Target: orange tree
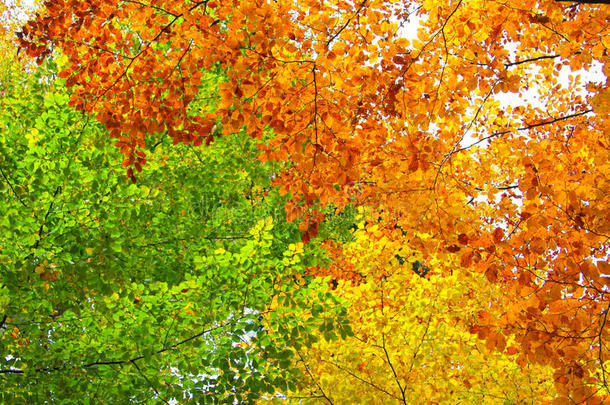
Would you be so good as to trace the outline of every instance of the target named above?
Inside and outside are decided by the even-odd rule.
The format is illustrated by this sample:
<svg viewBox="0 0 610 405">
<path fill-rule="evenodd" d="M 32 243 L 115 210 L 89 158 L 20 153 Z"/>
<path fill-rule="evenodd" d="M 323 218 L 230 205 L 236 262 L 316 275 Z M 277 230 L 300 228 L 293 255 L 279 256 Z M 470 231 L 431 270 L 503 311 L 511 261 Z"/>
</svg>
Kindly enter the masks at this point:
<svg viewBox="0 0 610 405">
<path fill-rule="evenodd" d="M 603 81 L 591 82 L 584 72 L 597 69 L 608 75 L 608 6 L 539 0 L 454 0 L 441 3 L 425 0 L 404 3 L 376 0 L 348 1 L 193 1 L 47 1 L 46 9 L 18 34 L 28 54 L 40 60 L 57 51 L 68 58 L 61 75 L 74 92 L 70 104 L 95 116 L 104 124 L 120 149 L 128 176 L 135 182 L 147 161 L 146 151 L 157 134 L 168 135 L 174 143 L 210 144 L 216 137 L 244 131 L 259 141 L 260 159 L 288 162 L 273 182 L 290 197 L 285 206 L 287 220 L 298 220 L 305 243 L 315 236 L 324 215 L 320 207 L 331 205 L 340 210 L 349 204 L 368 206 L 373 220 L 388 234 L 400 229 L 400 238 L 426 260 L 454 263 L 466 272 L 484 274 L 488 282 L 499 284 L 508 296 L 498 317 L 486 317 L 471 329 L 501 351 L 501 339 L 513 339 L 520 350 L 518 361 L 552 366 L 560 401 L 586 401 L 607 394 L 607 316 L 608 308 L 609 181 L 608 90 Z M 223 72 L 213 108 L 197 102 L 202 79 L 211 69 Z"/>
</svg>

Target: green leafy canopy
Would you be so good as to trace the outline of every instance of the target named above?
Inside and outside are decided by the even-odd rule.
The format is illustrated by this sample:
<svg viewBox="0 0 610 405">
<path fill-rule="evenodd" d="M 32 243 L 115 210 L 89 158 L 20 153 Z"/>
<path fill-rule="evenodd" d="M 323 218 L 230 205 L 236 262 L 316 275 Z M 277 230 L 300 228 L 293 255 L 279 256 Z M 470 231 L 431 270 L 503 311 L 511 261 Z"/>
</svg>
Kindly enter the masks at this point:
<svg viewBox="0 0 610 405">
<path fill-rule="evenodd" d="M 345 312 L 331 295 L 318 298 L 316 291 L 326 284 L 304 276 L 306 267 L 316 263 L 321 254 L 310 246 L 297 251 L 300 234 L 295 225 L 284 222 L 283 197 L 269 185 L 275 167 L 258 162 L 253 141 L 245 133 L 219 138 L 208 147 L 172 146 L 162 140 L 148 147 L 148 166 L 134 185 L 125 179 L 118 152 L 99 123 L 67 106 L 69 96 L 61 81 L 52 80 L 56 66 L 49 62 L 35 74 L 25 77 L 16 72 L 4 78 L 0 114 L 0 167 L 2 171 L 0 220 L 0 307 L 1 397 L 4 402 L 57 403 L 139 402 L 176 400 L 199 403 L 245 403 L 288 386 L 296 371 L 290 363 L 291 348 L 313 341 L 312 332 L 334 321 L 345 328 Z M 337 307 L 326 317 L 303 315 L 303 308 L 311 308 L 315 299 L 318 308 Z M 210 73 L 209 87 L 202 86 L 201 93 L 214 91 L 215 77 Z M 281 310 L 272 308 L 272 302 L 285 302 Z M 293 282 L 296 276 L 306 284 Z"/>
</svg>

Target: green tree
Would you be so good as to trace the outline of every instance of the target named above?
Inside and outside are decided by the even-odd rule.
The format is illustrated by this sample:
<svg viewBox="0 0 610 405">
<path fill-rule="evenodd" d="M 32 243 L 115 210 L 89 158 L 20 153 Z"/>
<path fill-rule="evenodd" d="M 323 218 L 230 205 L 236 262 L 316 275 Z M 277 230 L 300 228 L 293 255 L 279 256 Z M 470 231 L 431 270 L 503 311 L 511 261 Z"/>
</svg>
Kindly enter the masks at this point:
<svg viewBox="0 0 610 405">
<path fill-rule="evenodd" d="M 124 177 L 118 152 L 99 123 L 68 106 L 69 95 L 62 82 L 54 79 L 55 66 L 51 61 L 30 77 L 16 71 L 3 77 L 0 107 L 0 166 L 2 178 L 0 212 L 0 354 L 1 399 L 5 402 L 114 403 L 180 400 L 201 403 L 248 403 L 266 393 L 290 387 L 295 368 L 290 365 L 291 348 L 312 341 L 311 330 L 331 319 L 345 328 L 345 312 L 330 295 L 315 295 L 323 283 L 304 276 L 306 267 L 317 262 L 319 254 L 310 246 L 303 248 L 296 225 L 284 222 L 283 197 L 269 185 L 275 167 L 257 161 L 254 144 L 245 133 L 219 138 L 208 147 L 169 146 L 161 138 L 147 147 L 148 168 L 134 185 Z M 298 315 L 315 300 L 337 309 L 324 318 Z M 201 99 L 209 99 L 222 77 L 211 73 L 200 89 Z M 282 308 L 270 309 L 274 302 L 283 302 Z"/>
</svg>

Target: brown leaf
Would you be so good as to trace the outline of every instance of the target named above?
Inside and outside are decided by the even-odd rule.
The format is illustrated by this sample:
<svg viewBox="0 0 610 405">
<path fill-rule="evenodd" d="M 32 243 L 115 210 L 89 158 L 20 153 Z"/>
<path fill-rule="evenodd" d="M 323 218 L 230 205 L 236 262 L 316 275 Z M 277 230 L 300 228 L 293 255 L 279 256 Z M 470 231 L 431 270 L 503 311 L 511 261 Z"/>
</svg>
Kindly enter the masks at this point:
<svg viewBox="0 0 610 405">
<path fill-rule="evenodd" d="M 504 236 L 504 232 L 501 228 L 497 227 L 498 228 L 495 228 L 492 234 L 493 238 L 493 239 L 496 244 L 501 242 Z"/>
</svg>

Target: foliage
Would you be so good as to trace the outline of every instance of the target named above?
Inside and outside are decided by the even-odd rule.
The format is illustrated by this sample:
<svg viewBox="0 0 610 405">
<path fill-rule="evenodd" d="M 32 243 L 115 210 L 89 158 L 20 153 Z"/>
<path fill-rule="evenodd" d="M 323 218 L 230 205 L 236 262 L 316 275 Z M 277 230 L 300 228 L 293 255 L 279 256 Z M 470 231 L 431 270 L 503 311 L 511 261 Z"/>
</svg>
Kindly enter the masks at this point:
<svg viewBox="0 0 610 405">
<path fill-rule="evenodd" d="M 145 203 L 158 184 L 181 184 L 170 178 L 149 183 L 159 170 L 157 142 L 167 156 L 178 152 L 163 143 L 170 139 L 177 151 L 192 151 L 187 145 L 251 145 L 240 165 L 274 161 L 276 172 L 259 176 L 262 187 L 278 186 L 273 202 L 283 204 L 287 221 L 296 225 L 308 250 L 321 244 L 336 262 L 301 264 L 304 272 L 324 277 L 293 279 L 294 296 L 317 283 L 335 286 L 329 296 L 341 297 L 345 278 L 378 291 L 399 256 L 409 264 L 396 279 L 412 278 L 417 263 L 431 269 L 420 282 L 449 279 L 452 274 L 489 284 L 485 290 L 496 291 L 487 304 L 487 315 L 472 321 L 468 329 L 497 351 L 504 351 L 503 342 L 514 342 L 520 367 L 552 368 L 556 403 L 599 402 L 610 393 L 607 381 L 608 292 L 610 225 L 608 85 L 585 76 L 596 68 L 608 76 L 608 7 L 547 0 L 470 0 L 393 2 L 381 0 L 335 1 L 198 1 L 64 0 L 46 2 L 44 11 L 18 33 L 23 50 L 41 62 L 54 52 L 66 58 L 59 75 L 72 90 L 68 104 L 98 120 L 109 133 L 93 137 L 99 144 L 113 138 L 128 176 L 139 185 L 114 195 L 123 200 L 103 202 L 116 207 L 117 218 L 131 218 L 131 202 L 143 202 L 139 219 L 152 215 L 161 226 L 129 225 L 126 240 L 141 244 L 137 254 L 121 244 L 108 245 L 109 276 L 124 276 L 132 272 L 143 281 L 147 272 L 176 283 L 191 261 L 154 258 L 139 261 L 148 231 L 166 241 L 170 233 L 184 239 L 196 235 L 195 249 L 211 251 L 202 240 L 217 228 L 194 229 L 171 208 L 175 192 Z M 377 239 L 395 240 L 400 247 L 375 264 L 383 267 L 371 280 L 362 277 L 365 262 L 351 259 L 342 245 L 351 241 L 343 230 L 330 234 L 323 224 L 325 214 L 347 212 L 354 207 L 364 207 Z M 22 209 L 7 212 L 7 227 L 22 233 L 21 247 L 61 237 L 61 232 L 47 232 L 40 222 L 56 197 L 65 195 L 63 180 L 46 186 L 39 175 L 23 184 L 40 189 L 31 205 L 40 207 L 19 228 L 10 222 Z M 298 233 L 294 226 L 277 221 L 279 233 L 269 249 L 278 261 Z M 198 176 L 188 168 L 195 158 L 188 154 L 172 160 L 172 176 Z M 216 178 L 212 159 L 187 193 Z M 113 153 L 107 148 L 75 146 L 74 162 L 91 153 Z M 117 234 L 101 220 L 106 237 L 99 245 L 104 248 Z M 114 172 L 100 173 L 108 187 L 121 182 Z M 272 298 L 264 303 L 280 314 L 285 303 Z M 186 249 L 177 242 L 166 248 L 181 256 Z M 321 242 L 315 237 L 322 229 L 332 241 Z M 282 336 L 284 329 L 269 327 L 270 336 Z M 12 203 L 20 204 L 20 190 L 14 189 Z M 43 253 L 26 252 L 35 260 L 45 260 Z M 354 301 L 351 290 L 345 287 L 347 301 Z M 251 307 L 263 311 L 263 299 Z M 75 242 L 94 241 L 88 234 Z M 51 247 L 64 249 L 60 238 Z M 415 253 L 415 262 L 400 249 Z M 163 260 L 163 271 L 154 269 Z"/>
<path fill-rule="evenodd" d="M 355 231 L 355 241 L 344 246 L 345 258 L 340 265 L 359 269 L 362 279 L 357 284 L 340 278 L 334 292 L 350 303 L 349 310 L 354 336 L 338 342 L 322 340 L 306 350 L 300 350 L 296 362 L 304 371 L 297 391 L 284 393 L 286 398 L 301 398 L 303 403 L 400 403 L 415 404 L 424 399 L 430 404 L 471 403 L 510 404 L 543 402 L 556 396 L 551 368 L 547 366 L 517 364 L 514 359 L 519 351 L 514 341 L 508 341 L 494 331 L 495 339 L 488 339 L 486 345 L 468 330 L 478 322 L 488 323 L 489 319 L 502 314 L 489 311 L 489 303 L 505 304 L 506 298 L 497 287 L 486 282 L 483 275 L 466 273 L 455 264 L 446 264 L 455 271 L 423 279 L 397 260 L 388 265 L 388 259 L 397 249 L 413 260 L 418 253 L 400 245 L 399 241 L 376 236 L 377 226 Z M 444 264 L 434 262 L 435 268 Z"/>
<path fill-rule="evenodd" d="M 17 76 L 4 87 L 13 91 L 3 97 L 0 120 L 2 188 L 1 193 L 0 299 L 3 402 L 22 402 L 129 401 L 138 402 L 175 399 L 203 403 L 248 402 L 264 393 L 286 388 L 291 366 L 285 363 L 286 348 L 311 338 L 311 330 L 321 322 L 346 320 L 333 296 L 320 301 L 327 309 L 337 307 L 336 317 L 303 319 L 288 307 L 265 327 L 259 322 L 273 300 L 289 296 L 294 309 L 309 306 L 319 282 L 311 281 L 293 294 L 292 277 L 304 273 L 304 266 L 315 262 L 317 253 L 294 242 L 300 237 L 295 225 L 283 222 L 282 200 L 277 191 L 267 189 L 272 168 L 255 160 L 255 148 L 245 135 L 219 139 L 212 147 L 197 151 L 190 146 L 170 147 L 162 142 L 150 147 L 148 169 L 136 186 L 125 181 L 117 154 L 100 124 L 67 106 L 69 96 L 61 82 L 52 82 L 45 69 L 23 82 Z M 286 319 L 300 324 L 298 329 L 284 327 Z"/>
</svg>

